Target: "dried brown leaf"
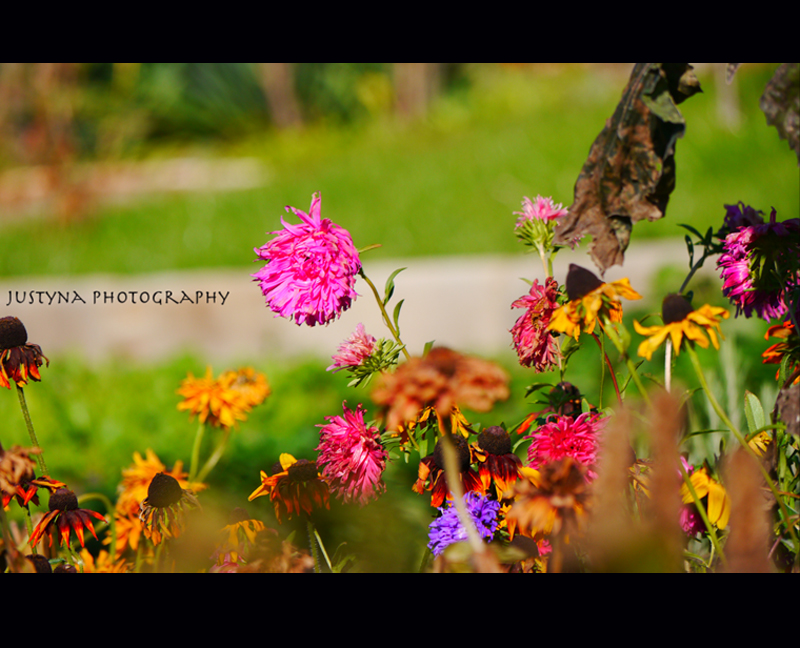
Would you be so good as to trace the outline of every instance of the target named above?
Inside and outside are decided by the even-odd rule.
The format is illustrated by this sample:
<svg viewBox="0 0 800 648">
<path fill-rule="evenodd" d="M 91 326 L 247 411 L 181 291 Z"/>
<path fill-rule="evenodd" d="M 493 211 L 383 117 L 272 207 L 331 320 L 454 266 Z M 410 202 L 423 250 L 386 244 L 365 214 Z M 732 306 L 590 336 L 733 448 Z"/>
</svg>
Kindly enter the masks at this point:
<svg viewBox="0 0 800 648">
<path fill-rule="evenodd" d="M 788 139 L 789 146 L 797 155 L 800 167 L 800 63 L 784 63 L 777 69 L 772 78 L 768 83 L 760 100 L 760 106 L 766 117 L 767 123 L 776 128 L 781 139 Z"/>
</svg>

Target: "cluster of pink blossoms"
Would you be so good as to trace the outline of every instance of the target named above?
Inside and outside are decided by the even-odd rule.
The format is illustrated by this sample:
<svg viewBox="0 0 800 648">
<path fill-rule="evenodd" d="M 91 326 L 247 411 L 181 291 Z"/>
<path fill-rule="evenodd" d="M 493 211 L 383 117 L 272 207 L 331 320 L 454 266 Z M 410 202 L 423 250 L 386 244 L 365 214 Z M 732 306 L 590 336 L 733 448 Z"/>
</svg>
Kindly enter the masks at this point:
<svg viewBox="0 0 800 648">
<path fill-rule="evenodd" d="M 325 370 L 336 372 L 348 368 L 353 368 L 362 365 L 365 360 L 370 357 L 375 350 L 377 341 L 375 337 L 366 332 L 362 323 L 359 323 L 350 337 L 339 345 L 337 352 L 331 359 L 335 362 Z"/>
<path fill-rule="evenodd" d="M 259 259 L 268 262 L 259 272 L 252 275 L 259 285 L 269 307 L 278 315 L 294 321 L 299 325 L 327 324 L 349 308 L 358 295 L 354 288 L 361 263 L 350 233 L 330 220 L 321 218 L 321 196 L 316 192 L 312 198 L 309 214 L 289 206 L 285 207 L 302 220 L 297 226 L 280 219 L 284 230 L 272 232 L 276 237 L 260 248 L 254 248 Z"/>
<path fill-rule="evenodd" d="M 591 480 L 597 476 L 592 467 L 596 464 L 599 445 L 599 436 L 605 427 L 606 420 L 601 413 L 586 412 L 575 417 L 568 415 L 551 417 L 540 427 L 525 437 L 531 441 L 528 451 L 528 466 L 537 469 L 543 465 L 567 457 L 571 457 L 588 468 L 587 475 Z"/>
<path fill-rule="evenodd" d="M 328 423 L 319 425 L 321 429 L 321 441 L 316 450 L 320 453 L 316 463 L 330 489 L 346 503 L 357 502 L 363 505 L 376 498 L 386 489 L 382 479 L 382 474 L 386 466 L 388 454 L 380 442 L 378 427 L 367 427 L 364 421 L 364 411 L 360 404 L 354 412 L 343 404 L 344 416 L 325 417 Z"/>
<path fill-rule="evenodd" d="M 776 223 L 776 209 L 772 210 L 769 222 L 765 223 L 759 212 L 740 203 L 737 205 L 726 205 L 727 211 L 725 222 L 726 230 L 731 232 L 724 239 L 723 252 L 717 263 L 723 281 L 722 292 L 736 306 L 737 314 L 750 318 L 754 311 L 759 317 L 768 321 L 782 316 L 786 311 L 787 291 L 796 289 L 798 283 L 797 268 L 800 264 L 796 242 L 800 232 L 800 219 L 791 219 Z M 791 268 L 795 268 L 793 277 Z"/>
</svg>

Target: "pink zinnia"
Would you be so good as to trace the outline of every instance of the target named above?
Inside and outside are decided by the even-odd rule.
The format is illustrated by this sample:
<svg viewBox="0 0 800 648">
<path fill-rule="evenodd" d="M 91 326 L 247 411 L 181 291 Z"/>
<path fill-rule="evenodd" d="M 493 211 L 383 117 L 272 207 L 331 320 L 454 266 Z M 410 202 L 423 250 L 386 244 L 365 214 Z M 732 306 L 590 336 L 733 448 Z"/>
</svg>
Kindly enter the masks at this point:
<svg viewBox="0 0 800 648">
<path fill-rule="evenodd" d="M 388 454 L 380 442 L 378 427 L 367 427 L 364 421 L 364 411 L 360 404 L 354 412 L 343 403 L 344 416 L 336 416 L 326 417 L 327 424 L 318 425 L 321 429 L 321 441 L 316 450 L 320 452 L 317 464 L 323 477 L 327 482 L 331 490 L 346 503 L 357 501 L 363 506 L 372 499 L 376 499 L 386 488 L 382 480 L 382 474 L 386 466 Z"/>
<path fill-rule="evenodd" d="M 349 338 L 340 344 L 335 355 L 331 357 L 335 363 L 326 368 L 326 370 L 340 371 L 341 369 L 360 366 L 374 351 L 376 346 L 376 338 L 366 333 L 363 324 L 359 323 L 354 331 Z"/>
<path fill-rule="evenodd" d="M 519 227 L 527 221 L 538 220 L 549 222 L 567 214 L 569 210 L 562 208 L 562 204 L 556 204 L 551 197 L 545 198 L 537 194 L 536 200 L 532 201 L 527 197 L 524 197 L 523 204 L 523 212 L 514 212 L 518 217 L 516 226 Z"/>
<path fill-rule="evenodd" d="M 290 206 L 285 207 L 301 219 L 301 224 L 293 225 L 281 220 L 284 230 L 272 232 L 276 237 L 255 251 L 259 258 L 268 262 L 260 271 L 252 275 L 259 284 L 268 306 L 277 314 L 294 321 L 299 325 L 304 323 L 313 326 L 318 323 L 327 324 L 349 308 L 357 296 L 354 287 L 361 264 L 350 233 L 328 219 L 321 219 L 321 199 L 319 193 L 314 193 L 308 214 Z"/>
<path fill-rule="evenodd" d="M 558 286 L 556 280 L 547 276 L 543 287 L 535 279 L 528 294 L 513 302 L 511 308 L 523 308 L 527 311 L 518 318 L 511 330 L 513 344 L 522 366 L 533 367 L 537 373 L 546 371 L 557 365 L 560 351 L 556 339 L 547 329 L 553 313 L 557 308 Z"/>
<path fill-rule="evenodd" d="M 550 418 L 546 423 L 527 436 L 531 441 L 528 451 L 528 462 L 530 467 L 537 469 L 544 464 L 570 456 L 583 465 L 591 468 L 596 462 L 599 441 L 598 437 L 607 420 L 598 413 L 586 412 L 575 418 L 569 415 Z M 591 480 L 597 475 L 590 469 L 587 474 Z"/>
</svg>

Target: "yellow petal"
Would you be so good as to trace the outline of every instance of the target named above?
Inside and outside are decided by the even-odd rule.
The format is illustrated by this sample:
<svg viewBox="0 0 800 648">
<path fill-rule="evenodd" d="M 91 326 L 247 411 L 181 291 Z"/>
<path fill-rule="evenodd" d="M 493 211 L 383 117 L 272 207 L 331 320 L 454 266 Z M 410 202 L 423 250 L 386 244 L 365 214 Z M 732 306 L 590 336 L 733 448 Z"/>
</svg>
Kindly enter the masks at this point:
<svg viewBox="0 0 800 648">
<path fill-rule="evenodd" d="M 717 525 L 718 528 L 723 529 L 727 526 L 730 516 L 730 499 L 722 485 L 714 481 L 710 481 L 708 495 L 708 513 L 709 521 Z"/>
<path fill-rule="evenodd" d="M 284 471 L 297 462 L 297 461 L 291 454 L 287 453 L 281 453 L 279 459 L 281 466 Z"/>
</svg>

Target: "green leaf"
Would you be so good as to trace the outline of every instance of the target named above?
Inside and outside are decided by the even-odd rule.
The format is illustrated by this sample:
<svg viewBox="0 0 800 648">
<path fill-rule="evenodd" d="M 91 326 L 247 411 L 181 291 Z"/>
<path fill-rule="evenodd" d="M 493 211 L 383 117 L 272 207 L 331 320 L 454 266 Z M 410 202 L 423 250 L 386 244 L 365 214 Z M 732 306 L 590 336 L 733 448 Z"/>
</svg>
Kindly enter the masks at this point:
<svg viewBox="0 0 800 648">
<path fill-rule="evenodd" d="M 399 318 L 401 308 L 405 300 L 400 300 L 395 307 L 393 313 L 393 319 L 394 325 L 399 337 L 400 333 Z"/>
<path fill-rule="evenodd" d="M 435 342 L 435 340 L 431 340 L 431 341 L 426 342 L 423 349 L 423 357 L 427 356 L 428 352 L 430 351 L 433 346 Z"/>
<path fill-rule="evenodd" d="M 746 390 L 745 395 L 745 411 L 748 427 L 751 433 L 765 426 L 767 423 L 762 405 L 757 397 L 752 393 Z"/>
<path fill-rule="evenodd" d="M 385 287 L 385 293 L 383 303 L 384 307 L 388 303 L 392 296 L 394 292 L 395 287 L 394 282 L 395 277 L 401 272 L 408 268 L 404 267 L 398 269 L 391 273 L 386 282 Z"/>
</svg>

